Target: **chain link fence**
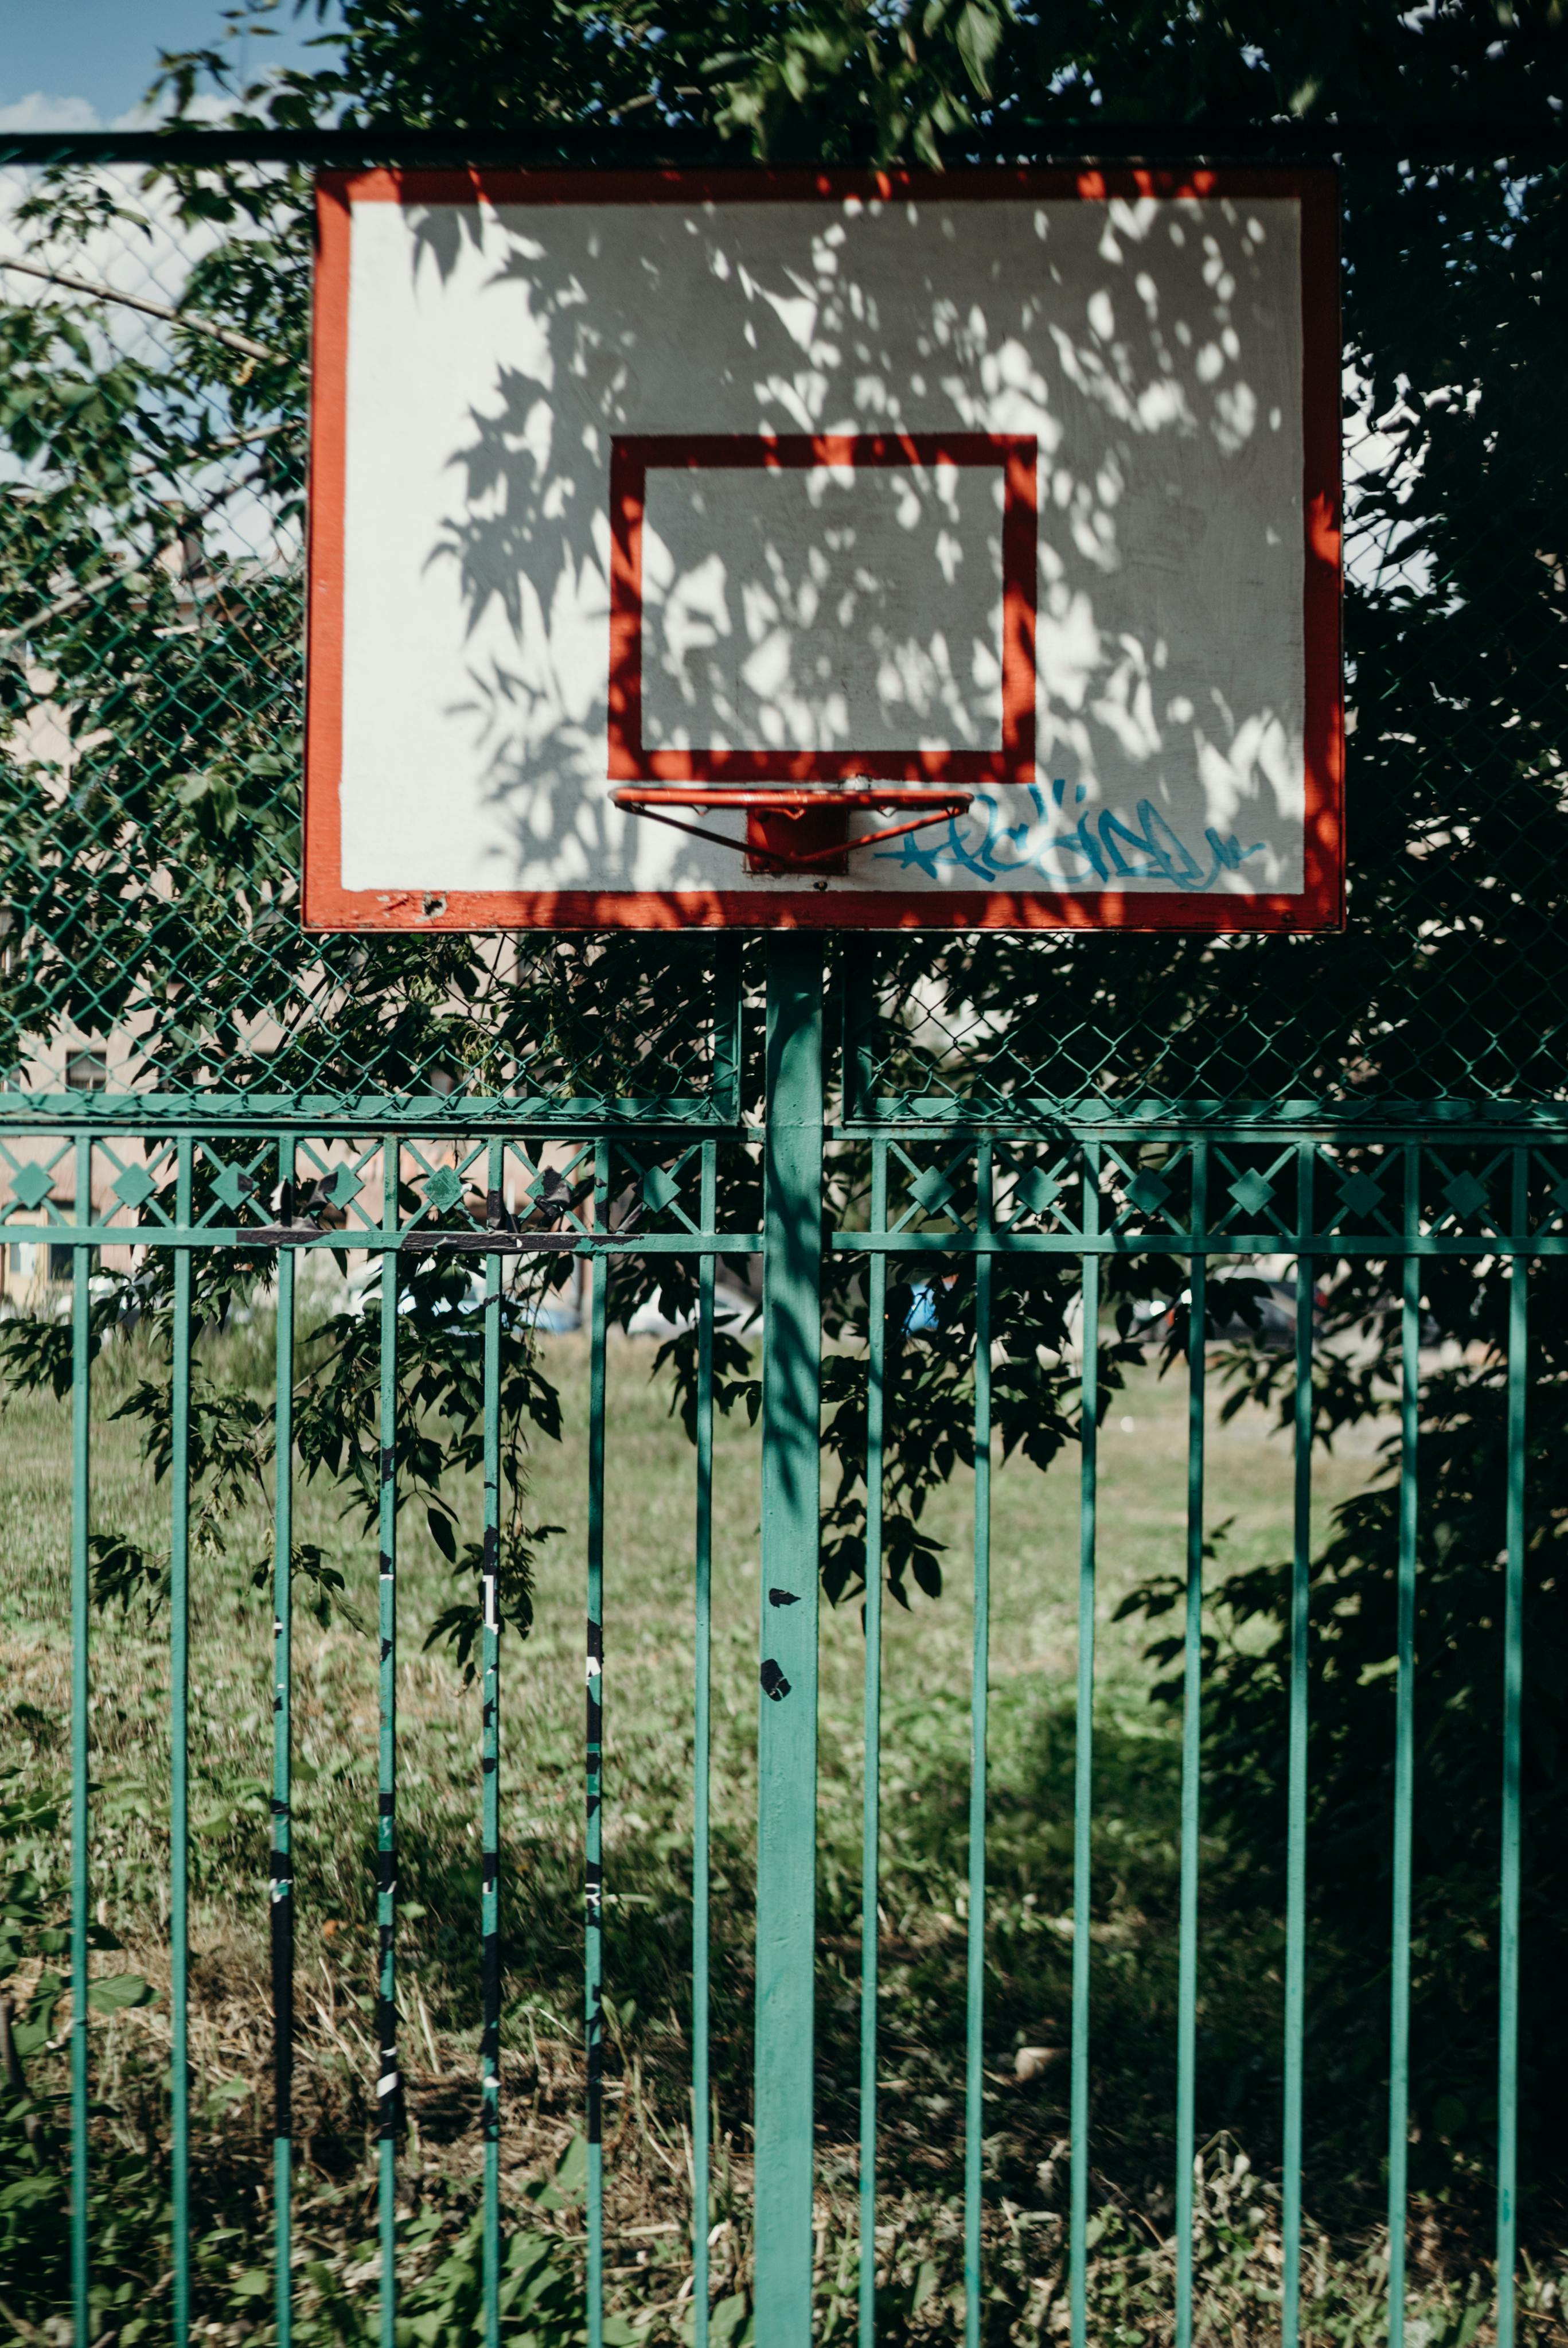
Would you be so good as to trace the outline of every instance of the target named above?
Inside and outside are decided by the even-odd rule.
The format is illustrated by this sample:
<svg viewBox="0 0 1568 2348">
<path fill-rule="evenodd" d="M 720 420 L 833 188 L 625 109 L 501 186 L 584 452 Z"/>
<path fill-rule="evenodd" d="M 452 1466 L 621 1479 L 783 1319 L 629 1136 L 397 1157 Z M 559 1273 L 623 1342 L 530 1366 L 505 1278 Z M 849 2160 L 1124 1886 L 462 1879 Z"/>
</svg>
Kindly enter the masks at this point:
<svg viewBox="0 0 1568 2348">
<path fill-rule="evenodd" d="M 649 953 L 493 938 L 411 942 L 305 939 L 299 930 L 300 750 L 303 707 L 303 504 L 312 224 L 310 180 L 299 171 L 234 166 L 155 172 L 111 164 L 88 169 L 6 169 L 0 176 L 0 459 L 6 487 L 0 509 L 0 792 L 5 843 L 0 1060 L 9 1110 L 36 1115 L 41 1095 L 137 1096 L 139 1114 L 198 1095 L 262 1109 L 420 1102 L 428 1116 L 493 1101 L 538 1113 L 576 1095 L 657 1100 L 661 1117 L 679 1118 L 733 1075 L 714 1066 L 733 1045 L 720 1004 L 734 994 L 729 963 L 709 942 Z"/>
<path fill-rule="evenodd" d="M 311 182 L 301 168 L 224 161 L 8 167 L 0 181 L 0 439 L 7 487 L 0 514 L 0 788 L 5 843 L 0 1061 L 12 1110 L 58 1094 L 224 1096 L 238 1103 L 421 1103 L 428 1113 L 625 1095 L 687 1105 L 733 1079 L 732 974 L 702 942 L 305 939 L 297 918 Z M 1553 439 L 1559 177 L 1470 161 L 1345 170 L 1345 436 L 1350 903 L 1344 936 L 1192 939 L 1128 935 L 894 942 L 853 959 L 851 1105 L 864 1115 L 1055 1102 L 1552 1102 L 1564 1086 L 1563 791 L 1560 739 L 1564 632 L 1562 456 Z"/>
</svg>

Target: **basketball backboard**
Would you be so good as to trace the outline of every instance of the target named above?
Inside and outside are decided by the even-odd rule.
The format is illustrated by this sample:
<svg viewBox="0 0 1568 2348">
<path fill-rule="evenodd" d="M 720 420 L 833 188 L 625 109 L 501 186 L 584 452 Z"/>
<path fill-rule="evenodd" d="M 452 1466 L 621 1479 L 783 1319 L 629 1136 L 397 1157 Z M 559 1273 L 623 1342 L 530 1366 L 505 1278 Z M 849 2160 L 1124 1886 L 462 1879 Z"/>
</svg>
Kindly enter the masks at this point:
<svg viewBox="0 0 1568 2348">
<path fill-rule="evenodd" d="M 941 174 L 370 172 L 321 181 L 313 410 L 305 921 L 317 929 L 656 926 L 1315 928 L 1341 919 L 1337 270 L 1333 180 L 1322 171 L 1015 171 Z"/>
</svg>

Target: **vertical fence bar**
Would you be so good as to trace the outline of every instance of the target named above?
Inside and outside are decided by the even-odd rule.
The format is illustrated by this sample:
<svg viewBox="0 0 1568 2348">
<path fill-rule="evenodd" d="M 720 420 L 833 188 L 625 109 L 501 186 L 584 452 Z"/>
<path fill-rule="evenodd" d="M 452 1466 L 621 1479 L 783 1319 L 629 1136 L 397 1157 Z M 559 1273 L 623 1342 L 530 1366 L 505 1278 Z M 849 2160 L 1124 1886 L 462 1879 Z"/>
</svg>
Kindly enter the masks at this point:
<svg viewBox="0 0 1568 2348">
<path fill-rule="evenodd" d="M 984 1974 L 986 1942 L 986 1850 L 989 1663 L 989 1626 L 992 1258 L 988 1245 L 991 1233 L 993 1146 L 982 1140 L 977 1148 L 976 1237 L 981 1250 L 975 1259 L 974 1457 L 974 1551 L 967 1963 L 965 2168 L 965 2348 L 979 2348 L 982 2299 L 982 2156 L 984 2127 Z"/>
<path fill-rule="evenodd" d="M 192 1252 L 189 1246 L 177 1247 L 174 1262 L 171 1397 L 170 1705 L 171 1709 L 170 1810 L 172 2330 L 175 2348 L 184 2348 L 189 2336 L 190 2292 L 190 2237 L 189 1887 L 190 1468 Z M 192 1224 L 192 1140 L 184 1136 L 177 1146 L 177 1221 L 185 1230 Z"/>
<path fill-rule="evenodd" d="M 877 2099 L 879 1936 L 879 1827 L 886 1278 L 886 1255 L 878 1250 L 869 1256 L 868 1269 L 864 1667 L 865 1754 L 863 1787 L 860 2079 L 858 2348 L 876 2348 L 876 2314 Z M 881 1233 L 886 1227 L 887 1144 L 873 1142 L 871 1230 Z"/>
<path fill-rule="evenodd" d="M 396 2348 L 396 2143 L 401 2101 L 397 2031 L 395 1957 L 396 1880 L 396 1509 L 397 1348 L 400 1265 L 395 1244 L 382 1250 L 379 1300 L 378 1581 L 379 1682 L 377 1847 L 378 1957 L 376 2010 L 379 2058 L 377 2083 L 378 2133 L 379 2324 L 381 2348 Z M 388 1236 L 397 1231 L 399 1151 L 396 1137 L 387 1136 L 383 1142 L 383 1225 Z"/>
<path fill-rule="evenodd" d="M 754 2294 L 757 2348 L 808 2348 L 812 2337 L 817 1660 L 820 1521 L 823 943 L 811 933 L 780 932 L 767 939 L 766 1134 L 765 1138 L 756 1962 L 755 2172 L 763 2186 L 755 2198 Z"/>
<path fill-rule="evenodd" d="M 71 1612 L 72 1664 L 71 1713 L 71 2260 L 74 2341 L 89 2341 L 88 2117 L 88 1932 L 90 1918 L 89 1835 L 89 1756 L 90 1446 L 91 1404 L 90 1247 L 73 1245 Z M 76 1223 L 91 1222 L 91 1139 L 83 1134 L 75 1146 Z"/>
<path fill-rule="evenodd" d="M 1392 1872 L 1389 2178 L 1389 2348 L 1402 2348 L 1404 2335 L 1409 2120 L 1409 2039 L 1414 1743 L 1414 1643 L 1417 1586 L 1419 1377 L 1420 1262 L 1412 1246 L 1419 1231 L 1419 1145 L 1405 1146 L 1405 1204 L 1401 1308 L 1401 1436 L 1399 1533 L 1395 1765 Z"/>
<path fill-rule="evenodd" d="M 1304 1244 L 1312 1228 L 1315 1147 L 1305 1141 L 1297 1147 L 1297 1233 L 1294 1391 L 1294 1509 L 1288 1680 L 1286 1954 L 1282 2157 L 1282 2348 L 1297 2348 L 1300 2319 L 1306 1922 L 1306 1870 L 1311 1510 L 1311 1462 L 1313 1434 L 1314 1261 Z"/>
<path fill-rule="evenodd" d="M 480 1910 L 482 1977 L 480 2071 L 483 2168 L 481 2220 L 483 2316 L 485 2348 L 498 2348 L 500 2271 L 499 2143 L 501 1973 L 499 1921 L 499 1602 L 501 1519 L 500 1426 L 502 1259 L 493 1252 L 487 1257 L 483 1334 L 483 1472 L 481 1678 L 481 1865 Z M 487 1214 L 491 1229 L 499 1228 L 504 1213 L 504 1142 L 497 1139 L 487 1147 Z"/>
<path fill-rule="evenodd" d="M 731 932 L 710 937 L 705 947 L 713 956 L 712 986 L 712 1057 L 710 1081 L 711 1113 L 718 1121 L 739 1123 L 742 1113 L 743 1030 L 742 937 Z"/>
<path fill-rule="evenodd" d="M 839 940 L 843 1045 L 842 1057 L 842 1112 L 845 1122 L 874 1118 L 879 1038 L 879 1005 L 877 993 L 879 957 L 876 935 L 845 931 Z"/>
<path fill-rule="evenodd" d="M 1191 2348 L 1193 2315 L 1196 1973 L 1202 1711 L 1202 1632 L 1207 1297 L 1207 1254 L 1195 1249 L 1189 1262 L 1189 1379 L 1185 1603 L 1181 1814 L 1175 2214 L 1177 2258 L 1175 2299 L 1176 2348 Z M 1194 1144 L 1192 1227 L 1195 1241 L 1205 1237 L 1209 1144 L 1202 1138 Z"/>
<path fill-rule="evenodd" d="M 1521 1794 L 1528 1325 L 1528 1259 L 1520 1250 L 1528 1226 L 1528 1151 L 1514 1149 L 1512 1217 L 1514 1249 L 1511 1262 L 1508 1363 L 1506 1535 L 1501 1874 L 1497 2230 L 1497 2348 L 1514 2348 L 1517 2241 L 1517 2146 L 1519 1949 L 1521 1880 Z"/>
<path fill-rule="evenodd" d="M 693 1827 L 692 1877 L 692 2348 L 707 2348 L 710 2305 L 709 2232 L 711 2226 L 711 1780 L 712 1387 L 716 1257 L 705 1248 L 699 1263 L 696 1416 L 696 1508 L 694 1552 Z M 705 1238 L 713 1234 L 716 1212 L 716 1143 L 702 1142 L 700 1220 Z"/>
<path fill-rule="evenodd" d="M 296 1264 L 292 1248 L 279 1250 L 276 1281 L 272 1711 L 273 1742 L 270 1921 L 273 2042 L 274 2140 L 274 2305 L 278 2348 L 289 2348 L 292 2333 L 292 2098 L 294 2054 L 294 1888 L 292 1849 L 292 1401 Z M 279 1144 L 280 1222 L 292 1223 L 293 1143 L 286 1138 Z"/>
<path fill-rule="evenodd" d="M 603 1830 L 603 1586 L 606 1369 L 609 1259 L 601 1255 L 589 1259 L 590 1332 L 586 1653 L 585 1788 L 585 2017 L 587 2181 L 587 2322 L 589 2348 L 601 2348 L 603 2329 L 602 2014 L 603 1954 L 602 1834 Z M 595 1156 L 594 1228 L 602 1233 L 608 1221 L 610 1171 L 608 1145 L 600 1143 Z"/>
<path fill-rule="evenodd" d="M 1074 1863 L 1071 2011 L 1070 2312 L 1071 2348 L 1087 2348 L 1087 2236 L 1089 2178 L 1089 2093 L 1092 1726 L 1094 1673 L 1099 1333 L 1101 1268 L 1097 1252 L 1081 1258 L 1081 1520 L 1074 1797 Z M 1100 1153 L 1096 1144 L 1084 1144 L 1083 1231 L 1086 1238 L 1098 1237 Z"/>
</svg>

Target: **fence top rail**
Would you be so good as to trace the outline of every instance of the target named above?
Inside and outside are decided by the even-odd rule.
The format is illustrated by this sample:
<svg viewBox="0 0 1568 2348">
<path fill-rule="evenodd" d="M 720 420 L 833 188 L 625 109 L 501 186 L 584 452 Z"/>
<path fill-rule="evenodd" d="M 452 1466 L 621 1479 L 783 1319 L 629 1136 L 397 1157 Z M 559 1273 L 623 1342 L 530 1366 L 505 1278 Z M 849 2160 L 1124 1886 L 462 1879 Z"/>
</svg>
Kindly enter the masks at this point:
<svg viewBox="0 0 1568 2348">
<path fill-rule="evenodd" d="M 597 168 L 723 165 L 766 169 L 762 160 L 707 133 L 559 128 L 543 136 L 480 128 L 412 129 L 389 121 L 290 130 L 201 128 L 177 121 L 147 130 L 53 130 L 0 133 L 0 162 L 42 166 L 77 164 L 262 165 L 333 168 L 372 162 Z M 1366 119 L 1112 118 L 1047 115 L 1020 128 L 1004 160 L 1021 167 L 1048 162 L 1172 159 L 1456 162 L 1508 159 L 1549 164 L 1568 160 L 1568 125 L 1543 102 L 1536 113 Z M 999 160 L 954 146 L 948 161 Z"/>
<path fill-rule="evenodd" d="M 250 1135 L 381 1134 L 390 1128 L 411 1137 L 569 1135 L 581 1139 L 635 1129 L 647 1134 L 757 1136 L 766 1128 L 764 1116 L 748 1114 L 731 1087 L 722 1093 L 635 1097 L 518 1093 L 515 1097 L 192 1093 L 0 1094 L 0 1136 L 244 1137 Z M 1242 1100 L 1148 1097 L 1057 1098 L 1042 1093 L 1014 1099 L 895 1094 L 824 1126 L 827 1139 L 851 1144 L 892 1135 L 954 1140 L 982 1137 L 1075 1140 L 1295 1138 L 1390 1142 L 1454 1137 L 1568 1143 L 1568 1101 L 1472 1097 Z"/>
<path fill-rule="evenodd" d="M 379 1132 L 393 1125 L 402 1132 L 440 1134 L 616 1131 L 630 1126 L 705 1133 L 733 1132 L 741 1118 L 731 1091 L 625 1097 L 518 1092 L 516 1096 L 330 1094 L 242 1095 L 214 1090 L 210 1093 L 0 1094 L 0 1133 L 236 1134 L 290 1131 Z"/>
</svg>

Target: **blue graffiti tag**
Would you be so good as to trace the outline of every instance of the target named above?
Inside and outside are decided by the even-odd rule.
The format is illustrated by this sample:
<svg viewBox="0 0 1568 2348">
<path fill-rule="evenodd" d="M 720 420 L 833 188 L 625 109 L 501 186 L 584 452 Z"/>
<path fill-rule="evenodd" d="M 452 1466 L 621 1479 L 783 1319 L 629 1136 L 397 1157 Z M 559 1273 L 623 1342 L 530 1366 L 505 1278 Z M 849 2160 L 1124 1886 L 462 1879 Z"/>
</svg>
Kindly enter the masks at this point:
<svg viewBox="0 0 1568 2348">
<path fill-rule="evenodd" d="M 1050 786 L 1050 804 L 1040 786 L 1028 786 L 1038 821 L 1006 824 L 991 793 L 979 793 L 966 816 L 948 818 L 947 831 L 921 831 L 877 851 L 879 861 L 891 859 L 920 869 L 934 880 L 956 862 L 989 884 L 1026 874 L 1068 891 L 1111 884 L 1117 879 L 1151 879 L 1193 893 L 1211 889 L 1221 873 L 1238 870 L 1248 859 L 1265 853 L 1265 842 L 1243 848 L 1235 832 L 1223 839 L 1212 826 L 1204 832 L 1210 861 L 1206 870 L 1151 799 L 1138 801 L 1136 831 L 1107 808 L 1092 829 L 1086 812 L 1071 822 L 1064 804 L 1067 786 L 1061 778 Z M 978 819 L 985 824 L 984 837 L 977 846 L 971 836 Z M 1081 805 L 1088 794 L 1082 784 L 1075 787 L 1075 803 Z"/>
</svg>

